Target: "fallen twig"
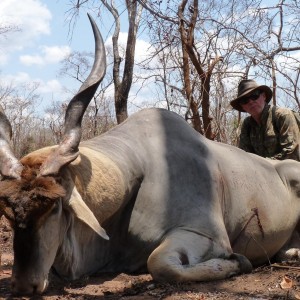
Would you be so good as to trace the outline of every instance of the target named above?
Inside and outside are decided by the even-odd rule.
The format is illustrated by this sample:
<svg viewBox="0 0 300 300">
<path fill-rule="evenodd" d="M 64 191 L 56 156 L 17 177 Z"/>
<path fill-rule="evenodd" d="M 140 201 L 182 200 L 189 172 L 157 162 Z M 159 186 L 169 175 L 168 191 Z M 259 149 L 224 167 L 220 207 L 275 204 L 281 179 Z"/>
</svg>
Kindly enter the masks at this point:
<svg viewBox="0 0 300 300">
<path fill-rule="evenodd" d="M 274 267 L 279 268 L 289 269 L 300 270 L 300 267 L 292 266 L 285 265 L 281 265 L 276 263 L 272 264 L 271 263 L 270 267 Z"/>
</svg>

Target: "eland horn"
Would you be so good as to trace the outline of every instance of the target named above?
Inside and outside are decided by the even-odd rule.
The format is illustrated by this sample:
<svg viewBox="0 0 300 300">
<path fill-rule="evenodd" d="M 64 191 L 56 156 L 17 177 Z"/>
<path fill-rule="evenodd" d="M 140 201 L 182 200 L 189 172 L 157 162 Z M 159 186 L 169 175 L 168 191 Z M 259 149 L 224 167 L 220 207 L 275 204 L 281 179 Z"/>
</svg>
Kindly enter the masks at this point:
<svg viewBox="0 0 300 300">
<path fill-rule="evenodd" d="M 12 130 L 11 125 L 3 110 L 2 106 L 0 104 L 0 172 L 3 177 L 7 177 L 12 178 L 19 179 L 23 168 L 22 164 L 18 160 L 13 153 L 9 143 L 12 136 Z"/>
<path fill-rule="evenodd" d="M 95 40 L 95 60 L 91 71 L 88 77 L 82 85 L 77 93 L 70 102 L 66 111 L 64 127 L 64 136 L 58 147 L 51 153 L 42 165 L 40 171 L 40 176 L 54 175 L 58 173 L 61 168 L 76 159 L 79 154 L 79 150 L 78 148 L 81 138 L 82 131 L 81 126 L 83 116 L 85 111 L 96 91 L 106 72 L 106 58 L 105 49 L 102 37 L 94 20 L 88 14 L 92 27 Z"/>
</svg>

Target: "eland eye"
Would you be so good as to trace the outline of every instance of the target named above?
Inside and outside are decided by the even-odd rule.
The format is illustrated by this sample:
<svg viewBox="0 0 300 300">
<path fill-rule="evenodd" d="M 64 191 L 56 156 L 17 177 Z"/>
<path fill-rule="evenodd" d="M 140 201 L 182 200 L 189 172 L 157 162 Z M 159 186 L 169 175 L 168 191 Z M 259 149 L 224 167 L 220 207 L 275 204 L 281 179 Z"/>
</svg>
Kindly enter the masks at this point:
<svg viewBox="0 0 300 300">
<path fill-rule="evenodd" d="M 54 215 L 58 213 L 59 211 L 59 203 L 57 202 L 56 201 L 53 205 L 51 212 L 51 215 Z"/>
</svg>

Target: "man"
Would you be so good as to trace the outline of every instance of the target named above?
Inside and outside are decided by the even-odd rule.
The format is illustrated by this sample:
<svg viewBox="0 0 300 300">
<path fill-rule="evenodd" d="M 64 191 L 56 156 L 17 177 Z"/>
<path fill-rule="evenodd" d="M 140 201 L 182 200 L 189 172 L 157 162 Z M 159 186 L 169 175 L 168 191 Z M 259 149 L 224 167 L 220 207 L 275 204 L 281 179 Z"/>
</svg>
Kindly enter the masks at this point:
<svg viewBox="0 0 300 300">
<path fill-rule="evenodd" d="M 252 153 L 268 158 L 281 160 L 286 159 L 292 159 L 300 161 L 299 145 L 300 137 L 299 127 L 292 111 L 286 108 L 272 107 L 268 104 L 272 97 L 272 90 L 267 86 L 263 85 L 259 85 L 253 80 L 241 80 L 238 89 L 238 97 L 230 102 L 233 108 L 241 112 L 246 112 L 251 115 L 246 117 L 242 125 L 239 143 L 239 148 Z"/>
</svg>

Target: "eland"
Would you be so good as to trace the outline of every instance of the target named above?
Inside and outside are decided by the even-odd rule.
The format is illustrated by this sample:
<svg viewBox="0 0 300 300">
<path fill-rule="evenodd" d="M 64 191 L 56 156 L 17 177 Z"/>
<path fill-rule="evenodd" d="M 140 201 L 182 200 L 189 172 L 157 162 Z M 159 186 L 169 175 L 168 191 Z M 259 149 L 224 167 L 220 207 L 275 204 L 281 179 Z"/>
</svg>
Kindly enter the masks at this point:
<svg viewBox="0 0 300 300">
<path fill-rule="evenodd" d="M 90 18 L 95 38 L 95 61 L 90 74 L 69 104 L 66 112 L 64 137 L 58 146 L 42 148 L 27 155 L 19 160 L 15 157 L 9 143 L 12 128 L 4 112 L 0 111 L 0 170 L 2 177 L 0 184 L 0 210 L 10 222 L 14 232 L 13 243 L 14 259 L 12 275 L 12 292 L 16 294 L 28 294 L 43 293 L 48 285 L 48 277 L 51 267 L 60 277 L 71 280 L 97 272 L 149 272 L 154 280 L 166 282 L 202 281 L 222 279 L 238 274 L 251 272 L 253 266 L 264 264 L 274 257 L 299 258 L 299 249 L 288 243 L 297 241 L 300 211 L 300 163 L 295 161 L 276 162 L 250 154 L 232 146 L 208 140 L 197 132 L 179 115 L 163 109 L 144 109 L 134 114 L 124 122 L 98 137 L 81 142 L 81 123 L 83 115 L 105 73 L 106 67 L 105 49 L 101 35 L 94 21 Z"/>
</svg>

